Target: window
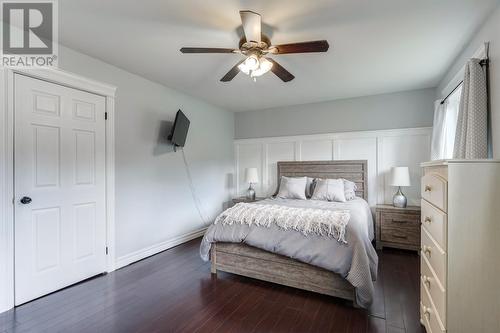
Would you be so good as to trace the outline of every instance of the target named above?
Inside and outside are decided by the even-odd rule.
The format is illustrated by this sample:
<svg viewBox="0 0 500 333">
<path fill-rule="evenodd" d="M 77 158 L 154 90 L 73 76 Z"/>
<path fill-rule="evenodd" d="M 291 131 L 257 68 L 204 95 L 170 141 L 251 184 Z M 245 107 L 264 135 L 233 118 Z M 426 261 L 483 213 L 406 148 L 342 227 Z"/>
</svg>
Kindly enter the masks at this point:
<svg viewBox="0 0 500 333">
<path fill-rule="evenodd" d="M 434 117 L 432 140 L 431 156 L 432 160 L 445 159 L 451 159 L 453 156 L 454 145 L 456 129 L 460 102 L 462 89 L 462 84 L 441 104 L 441 102 L 436 109 Z"/>
<path fill-rule="evenodd" d="M 459 86 L 448 98 L 445 102 L 445 122 L 444 126 L 445 136 L 444 134 L 445 139 L 444 158 L 448 159 L 453 157 L 453 153 L 457 123 L 459 108 L 460 100 L 461 98 L 462 86 Z"/>
</svg>

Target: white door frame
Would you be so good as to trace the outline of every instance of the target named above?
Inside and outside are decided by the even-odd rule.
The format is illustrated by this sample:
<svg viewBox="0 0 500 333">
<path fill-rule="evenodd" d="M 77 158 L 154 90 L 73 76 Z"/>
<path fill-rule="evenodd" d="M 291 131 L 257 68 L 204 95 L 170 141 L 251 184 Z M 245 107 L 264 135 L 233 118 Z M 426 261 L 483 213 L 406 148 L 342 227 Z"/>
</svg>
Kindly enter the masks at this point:
<svg viewBox="0 0 500 333">
<path fill-rule="evenodd" d="M 2 68 L 0 72 L 0 196 L 0 313 L 14 307 L 14 203 L 14 179 L 13 175 L 14 159 L 14 75 L 19 74 L 96 94 L 105 97 L 107 118 L 105 129 L 106 147 L 106 173 L 106 243 L 108 250 L 106 265 L 107 273 L 115 270 L 115 166 L 114 104 L 116 87 L 105 84 L 64 71 L 52 69 L 31 69 L 27 70 Z"/>
</svg>

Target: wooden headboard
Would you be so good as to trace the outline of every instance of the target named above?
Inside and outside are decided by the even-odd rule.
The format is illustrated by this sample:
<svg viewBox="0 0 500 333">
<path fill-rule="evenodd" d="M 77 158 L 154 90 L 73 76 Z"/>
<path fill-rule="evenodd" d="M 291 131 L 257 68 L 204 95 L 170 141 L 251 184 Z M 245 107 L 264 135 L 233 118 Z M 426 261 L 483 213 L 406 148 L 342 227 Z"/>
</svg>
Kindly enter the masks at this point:
<svg viewBox="0 0 500 333">
<path fill-rule="evenodd" d="M 279 187 L 281 176 L 296 177 L 301 177 L 306 176 L 314 178 L 332 178 L 330 179 L 343 178 L 355 182 L 357 186 L 356 195 L 368 201 L 367 168 L 367 160 L 337 160 L 335 161 L 297 161 L 277 162 L 277 181 L 278 187 L 275 192 L 275 196 L 279 189 Z"/>
</svg>

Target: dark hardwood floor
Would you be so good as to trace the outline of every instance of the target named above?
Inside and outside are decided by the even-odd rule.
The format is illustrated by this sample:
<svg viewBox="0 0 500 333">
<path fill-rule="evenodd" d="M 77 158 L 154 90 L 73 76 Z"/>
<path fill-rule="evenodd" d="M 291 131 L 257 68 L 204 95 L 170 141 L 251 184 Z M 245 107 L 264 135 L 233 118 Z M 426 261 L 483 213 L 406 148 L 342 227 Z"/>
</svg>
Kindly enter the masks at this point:
<svg viewBox="0 0 500 333">
<path fill-rule="evenodd" d="M 419 323 L 418 309 L 419 289 L 419 259 L 416 254 L 393 250 L 380 251 L 379 279 L 376 283 L 375 301 L 369 310 L 354 309 L 349 303 L 330 297 L 229 274 L 219 272 L 217 278 L 211 276 L 209 263 L 203 263 L 199 257 L 199 238 L 107 275 L 95 278 L 36 300 L 0 315 L 0 332 L 205 332 L 424 332 Z"/>
</svg>

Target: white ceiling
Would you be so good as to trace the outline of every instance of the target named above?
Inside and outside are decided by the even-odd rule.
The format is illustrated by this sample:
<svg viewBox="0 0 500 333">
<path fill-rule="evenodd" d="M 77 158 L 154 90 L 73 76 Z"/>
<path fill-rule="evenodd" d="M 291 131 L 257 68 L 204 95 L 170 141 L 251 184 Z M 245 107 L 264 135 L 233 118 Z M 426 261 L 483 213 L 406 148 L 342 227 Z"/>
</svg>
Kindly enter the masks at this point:
<svg viewBox="0 0 500 333">
<path fill-rule="evenodd" d="M 436 86 L 453 59 L 495 6 L 499 5 L 500 0 L 379 0 L 375 1 L 357 0 L 255 0 L 251 1 L 223 0 L 84 0 L 64 0 L 59 2 L 60 20 L 60 39 L 62 44 L 144 77 L 233 111 L 251 110 L 430 87 Z M 273 56 L 297 78 L 285 84 L 270 72 L 255 82 L 241 72 L 230 84 L 218 81 L 242 56 L 229 54 L 180 54 L 179 49 L 183 46 L 218 47 L 237 47 L 239 39 L 237 28 L 241 24 L 238 10 L 250 9 L 260 13 L 274 44 L 322 39 L 329 40 L 330 49 L 327 53 Z"/>
</svg>

